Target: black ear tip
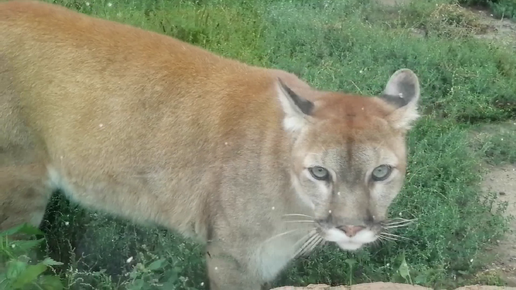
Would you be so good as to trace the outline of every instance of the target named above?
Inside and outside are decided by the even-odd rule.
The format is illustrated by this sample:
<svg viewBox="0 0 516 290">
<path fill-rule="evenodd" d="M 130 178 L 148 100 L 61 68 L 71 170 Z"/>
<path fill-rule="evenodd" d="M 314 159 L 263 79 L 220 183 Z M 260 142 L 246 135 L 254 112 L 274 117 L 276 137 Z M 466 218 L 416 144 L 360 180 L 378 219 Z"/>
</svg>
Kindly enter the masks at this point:
<svg viewBox="0 0 516 290">
<path fill-rule="evenodd" d="M 281 87 L 285 89 L 289 88 L 288 87 L 280 77 L 277 77 L 277 80 Z"/>
<path fill-rule="evenodd" d="M 287 95 L 303 114 L 307 115 L 311 115 L 311 112 L 312 114 L 314 108 L 314 104 L 310 101 L 302 97 L 297 94 L 289 87 L 278 77 L 278 81 L 280 85 Z"/>
</svg>

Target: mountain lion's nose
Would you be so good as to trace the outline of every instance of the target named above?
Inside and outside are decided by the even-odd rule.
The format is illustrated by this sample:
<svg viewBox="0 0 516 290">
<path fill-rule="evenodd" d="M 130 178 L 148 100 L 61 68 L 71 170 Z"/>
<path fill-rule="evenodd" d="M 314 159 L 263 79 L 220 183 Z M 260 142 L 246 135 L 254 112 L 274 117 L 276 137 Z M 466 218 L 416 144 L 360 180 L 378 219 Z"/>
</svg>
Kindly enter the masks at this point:
<svg viewBox="0 0 516 290">
<path fill-rule="evenodd" d="M 347 226 L 342 226 L 338 228 L 343 231 L 347 236 L 351 238 L 351 237 L 355 236 L 358 232 L 366 228 L 362 226 L 345 225 Z"/>
</svg>

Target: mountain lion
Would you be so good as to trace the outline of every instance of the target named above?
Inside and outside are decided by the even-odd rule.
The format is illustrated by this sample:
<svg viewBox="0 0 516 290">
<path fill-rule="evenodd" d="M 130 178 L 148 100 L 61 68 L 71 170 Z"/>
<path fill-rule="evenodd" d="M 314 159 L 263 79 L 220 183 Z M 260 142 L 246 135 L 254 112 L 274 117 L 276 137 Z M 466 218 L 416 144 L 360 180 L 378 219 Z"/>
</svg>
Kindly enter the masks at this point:
<svg viewBox="0 0 516 290">
<path fill-rule="evenodd" d="M 387 228 L 405 223 L 387 218 L 387 209 L 402 187 L 406 169 L 406 134 L 420 114 L 416 110 L 421 88 L 417 77 L 410 69 L 400 69 L 390 77 L 381 95 L 373 97 L 316 90 L 292 74 L 279 70 L 250 66 L 215 54 L 173 38 L 121 24 L 91 17 L 54 5 L 28 1 L 13 1 L 0 4 L 0 228 L 4 229 L 27 222 L 38 227 L 53 189 L 61 189 L 72 200 L 86 207 L 97 209 L 140 223 L 156 223 L 205 243 L 210 290 L 255 290 L 274 278 L 294 258 L 326 242 L 333 242 L 344 250 L 355 250 L 389 235 Z"/>
</svg>

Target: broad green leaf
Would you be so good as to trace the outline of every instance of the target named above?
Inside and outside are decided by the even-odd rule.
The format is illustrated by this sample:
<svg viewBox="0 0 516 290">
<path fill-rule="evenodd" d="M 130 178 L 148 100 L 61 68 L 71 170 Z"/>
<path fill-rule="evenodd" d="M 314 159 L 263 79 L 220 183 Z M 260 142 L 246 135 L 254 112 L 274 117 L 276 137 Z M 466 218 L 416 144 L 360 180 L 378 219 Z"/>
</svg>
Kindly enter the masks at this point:
<svg viewBox="0 0 516 290">
<path fill-rule="evenodd" d="M 0 289 L 9 289 L 12 287 L 7 287 L 10 283 L 9 279 L 7 277 L 7 273 L 5 272 L 0 272 Z"/>
<path fill-rule="evenodd" d="M 161 268 L 166 261 L 166 259 L 160 259 L 151 263 L 147 268 L 149 270 L 153 271 Z"/>
<path fill-rule="evenodd" d="M 356 264 L 356 260 L 352 259 L 346 259 L 345 262 L 351 267 Z"/>
<path fill-rule="evenodd" d="M 13 260 L 7 263 L 7 265 L 6 277 L 10 280 L 14 280 L 20 275 L 24 272 L 28 265 L 25 263 L 21 261 L 17 260 Z"/>
<path fill-rule="evenodd" d="M 166 289 L 175 289 L 176 287 L 179 283 L 179 277 L 178 272 L 174 271 L 170 272 L 168 272 L 165 274 L 166 280 L 163 284 L 163 288 Z"/>
<path fill-rule="evenodd" d="M 42 242 L 44 241 L 44 239 L 41 239 L 37 240 L 18 240 L 10 242 L 9 246 L 10 246 L 13 252 L 26 252 L 32 249 L 37 246 Z"/>
<path fill-rule="evenodd" d="M 128 290 L 142 290 L 144 285 L 144 280 L 142 279 L 136 279 L 128 288 Z"/>
<path fill-rule="evenodd" d="M 399 272 L 402 277 L 406 280 L 409 280 L 410 277 L 409 268 L 404 255 L 402 255 L 402 260 L 401 264 L 399 268 Z"/>
<path fill-rule="evenodd" d="M 166 278 L 166 282 L 164 282 L 163 287 L 165 287 L 167 289 L 175 289 L 175 287 L 179 282 L 179 274 L 181 270 L 182 269 L 178 267 L 174 267 L 174 268 L 164 273 L 164 277 Z"/>
<path fill-rule="evenodd" d="M 36 281 L 39 275 L 43 273 L 47 268 L 47 266 L 41 263 L 40 263 L 36 265 L 29 265 L 17 278 L 13 284 L 13 287 L 18 288 L 22 287 L 23 286 Z"/>
<path fill-rule="evenodd" d="M 2 231 L 0 231 L 0 236 L 7 236 L 15 234 L 19 234 L 38 235 L 43 235 L 43 232 L 41 231 L 37 228 L 29 224 L 25 224 L 27 223 Z"/>
<path fill-rule="evenodd" d="M 41 276 L 38 283 L 43 289 L 48 290 L 60 290 L 64 289 L 64 287 L 60 279 L 56 276 L 44 275 L 46 276 Z"/>
<path fill-rule="evenodd" d="M 56 261 L 48 257 L 43 260 L 45 261 L 42 261 L 42 263 L 48 266 L 54 266 L 63 265 L 63 263 L 61 262 Z"/>
</svg>

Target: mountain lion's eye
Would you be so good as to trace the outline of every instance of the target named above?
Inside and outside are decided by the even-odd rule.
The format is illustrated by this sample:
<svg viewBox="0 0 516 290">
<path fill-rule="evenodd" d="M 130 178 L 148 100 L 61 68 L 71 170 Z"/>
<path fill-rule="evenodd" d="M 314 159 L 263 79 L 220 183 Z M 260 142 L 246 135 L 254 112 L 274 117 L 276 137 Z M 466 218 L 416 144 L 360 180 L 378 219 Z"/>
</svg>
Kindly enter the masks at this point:
<svg viewBox="0 0 516 290">
<path fill-rule="evenodd" d="M 319 166 L 315 166 L 308 169 L 313 177 L 318 180 L 328 180 L 329 178 L 329 174 L 328 170 L 324 168 Z"/>
<path fill-rule="evenodd" d="M 392 167 L 388 165 L 380 165 L 373 170 L 372 175 L 372 179 L 375 181 L 382 181 L 387 179 L 391 173 L 392 169 Z"/>
</svg>

